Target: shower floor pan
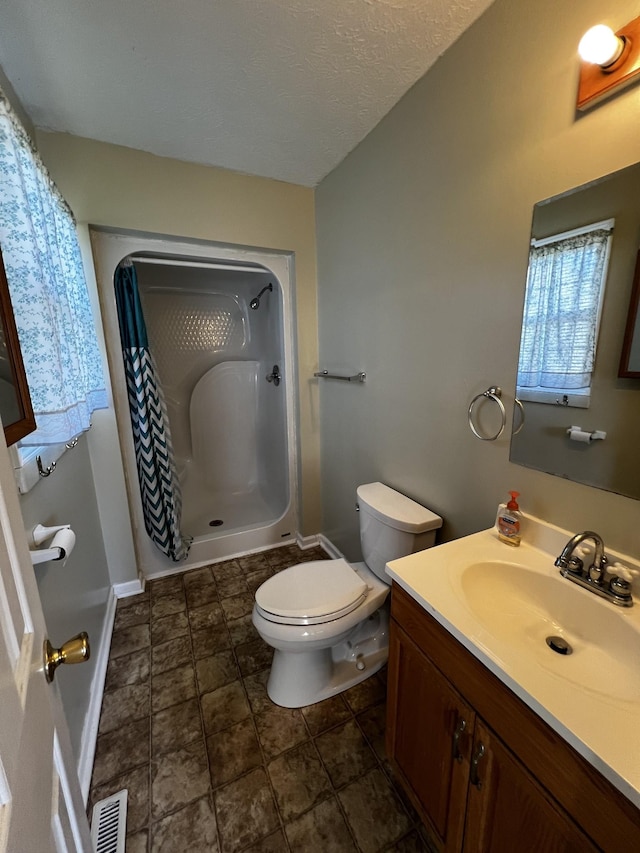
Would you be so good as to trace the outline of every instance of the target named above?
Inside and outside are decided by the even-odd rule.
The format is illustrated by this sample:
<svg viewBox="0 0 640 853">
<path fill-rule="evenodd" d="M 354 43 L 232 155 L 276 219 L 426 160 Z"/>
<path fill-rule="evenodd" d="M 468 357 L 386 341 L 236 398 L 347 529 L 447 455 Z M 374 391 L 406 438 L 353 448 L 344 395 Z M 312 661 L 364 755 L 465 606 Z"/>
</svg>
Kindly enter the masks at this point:
<svg viewBox="0 0 640 853">
<path fill-rule="evenodd" d="M 234 531 L 266 525 L 274 522 L 282 515 L 282 511 L 275 511 L 273 506 L 265 500 L 257 488 L 234 494 L 220 493 L 205 490 L 202 486 L 196 483 L 188 483 L 183 486 L 183 500 L 182 529 L 184 534 L 195 537 L 217 535 L 226 535 Z"/>
</svg>

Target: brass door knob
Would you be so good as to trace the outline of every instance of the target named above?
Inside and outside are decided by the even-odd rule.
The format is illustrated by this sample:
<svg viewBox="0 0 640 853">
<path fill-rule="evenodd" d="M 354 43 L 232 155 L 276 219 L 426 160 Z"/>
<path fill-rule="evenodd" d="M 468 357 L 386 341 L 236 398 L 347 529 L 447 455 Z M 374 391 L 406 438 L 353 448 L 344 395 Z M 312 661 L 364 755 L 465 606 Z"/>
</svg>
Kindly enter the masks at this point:
<svg viewBox="0 0 640 853">
<path fill-rule="evenodd" d="M 48 639 L 44 642 L 43 656 L 44 654 L 44 670 L 46 679 L 49 683 L 53 681 L 56 668 L 61 664 L 75 664 L 87 661 L 90 657 L 90 651 L 89 638 L 87 632 L 82 632 L 77 635 L 66 642 L 58 649 L 54 649 Z"/>
</svg>

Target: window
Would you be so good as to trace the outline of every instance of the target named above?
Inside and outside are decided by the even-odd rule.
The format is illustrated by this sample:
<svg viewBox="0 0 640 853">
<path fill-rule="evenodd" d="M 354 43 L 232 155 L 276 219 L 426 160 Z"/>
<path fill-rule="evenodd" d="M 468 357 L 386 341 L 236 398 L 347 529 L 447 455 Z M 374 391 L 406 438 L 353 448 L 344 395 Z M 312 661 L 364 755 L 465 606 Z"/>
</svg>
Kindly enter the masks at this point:
<svg viewBox="0 0 640 853">
<path fill-rule="evenodd" d="M 521 400 L 584 407 L 589 405 L 590 391 L 614 220 L 608 220 L 539 240 L 532 240 L 529 261 L 517 381 L 517 395 Z"/>
<path fill-rule="evenodd" d="M 108 404 L 100 356 L 73 216 L 3 94 L 0 91 L 0 240 L 19 339 L 37 427 L 21 444 L 37 449 L 46 446 L 63 447 L 90 426 L 91 412 Z"/>
</svg>

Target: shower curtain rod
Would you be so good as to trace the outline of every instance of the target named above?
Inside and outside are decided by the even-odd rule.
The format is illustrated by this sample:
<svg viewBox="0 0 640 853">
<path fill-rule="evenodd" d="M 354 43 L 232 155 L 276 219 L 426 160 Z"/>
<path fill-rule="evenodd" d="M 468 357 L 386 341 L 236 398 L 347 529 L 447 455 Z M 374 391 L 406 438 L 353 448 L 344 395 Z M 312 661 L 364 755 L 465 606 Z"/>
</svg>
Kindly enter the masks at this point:
<svg viewBox="0 0 640 853">
<path fill-rule="evenodd" d="M 200 262 L 187 260 L 181 261 L 171 259 L 167 259 L 147 257 L 138 257 L 134 256 L 130 259 L 135 263 L 145 263 L 172 266 L 180 266 L 211 269 L 256 273 L 263 274 L 269 274 L 268 270 L 254 267 L 229 264 L 224 264 L 212 261 L 210 262 L 204 261 Z"/>
</svg>

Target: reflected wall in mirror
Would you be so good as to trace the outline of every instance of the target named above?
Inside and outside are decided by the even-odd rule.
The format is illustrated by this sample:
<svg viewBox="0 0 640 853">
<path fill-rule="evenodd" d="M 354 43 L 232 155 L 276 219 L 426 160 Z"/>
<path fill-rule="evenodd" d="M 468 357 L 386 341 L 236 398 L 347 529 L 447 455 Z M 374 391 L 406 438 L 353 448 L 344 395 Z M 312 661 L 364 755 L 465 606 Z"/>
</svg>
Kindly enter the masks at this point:
<svg viewBox="0 0 640 853">
<path fill-rule="evenodd" d="M 626 326 L 620 366 L 618 375 L 622 378 L 640 378 L 640 256 L 640 250 L 637 256 L 633 285 Z"/>
<path fill-rule="evenodd" d="M 638 434 L 640 427 L 640 374 L 619 376 L 640 238 L 640 163 L 618 172 L 556 197 L 538 203 L 533 210 L 532 239 L 537 240 L 611 218 L 615 220 L 605 291 L 591 382 L 591 394 L 588 408 L 575 408 L 564 405 L 561 398 L 558 404 L 522 401 L 526 422 L 517 435 L 512 433 L 510 460 L 515 463 L 640 500 L 640 453 L 638 449 Z M 578 441 L 570 439 L 567 429 L 578 425 L 584 432 L 605 431 L 607 439 L 600 441 Z M 515 414 L 514 429 L 520 422 L 519 414 Z"/>
<path fill-rule="evenodd" d="M 0 416 L 4 427 L 5 439 L 8 447 L 35 430 L 36 426 L 16 328 L 2 256 L 0 248 Z"/>
</svg>

